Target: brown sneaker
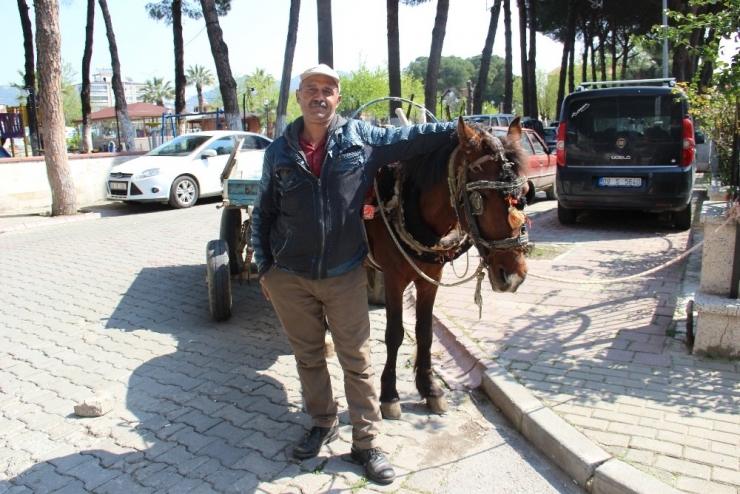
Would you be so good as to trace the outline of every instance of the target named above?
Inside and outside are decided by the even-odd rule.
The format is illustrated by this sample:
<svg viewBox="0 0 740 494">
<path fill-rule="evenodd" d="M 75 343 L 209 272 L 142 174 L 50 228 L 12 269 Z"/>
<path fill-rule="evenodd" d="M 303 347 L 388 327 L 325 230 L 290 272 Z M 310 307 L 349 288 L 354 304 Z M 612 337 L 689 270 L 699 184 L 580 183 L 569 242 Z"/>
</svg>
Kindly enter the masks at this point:
<svg viewBox="0 0 740 494">
<path fill-rule="evenodd" d="M 355 463 L 363 465 L 367 476 L 372 480 L 380 484 L 389 484 L 393 482 L 395 478 L 395 473 L 390 462 L 383 452 L 379 448 L 363 449 L 356 448 L 353 444 L 351 451 L 351 458 Z"/>
<path fill-rule="evenodd" d="M 307 459 L 317 456 L 322 446 L 332 442 L 338 438 L 338 426 L 327 428 L 314 426 L 304 438 L 301 443 L 294 448 L 293 457 L 300 459 Z"/>
</svg>

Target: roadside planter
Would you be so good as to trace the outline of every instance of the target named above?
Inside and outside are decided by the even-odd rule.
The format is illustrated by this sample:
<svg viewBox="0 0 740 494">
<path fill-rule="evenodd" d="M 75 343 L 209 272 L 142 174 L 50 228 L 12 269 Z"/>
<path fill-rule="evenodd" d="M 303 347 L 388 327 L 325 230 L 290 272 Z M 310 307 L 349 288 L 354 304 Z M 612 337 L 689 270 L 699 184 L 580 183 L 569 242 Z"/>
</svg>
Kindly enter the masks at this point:
<svg viewBox="0 0 740 494">
<path fill-rule="evenodd" d="M 735 245 L 738 221 L 731 221 L 714 234 L 716 229 L 726 221 L 727 201 L 708 201 L 703 204 L 700 220 L 706 235 L 703 250 L 700 283 L 700 291 L 695 294 L 694 309 L 698 314 L 693 350 L 694 354 L 721 357 L 740 357 L 740 300 L 730 298 L 732 268 L 735 249 L 740 247 Z"/>
</svg>

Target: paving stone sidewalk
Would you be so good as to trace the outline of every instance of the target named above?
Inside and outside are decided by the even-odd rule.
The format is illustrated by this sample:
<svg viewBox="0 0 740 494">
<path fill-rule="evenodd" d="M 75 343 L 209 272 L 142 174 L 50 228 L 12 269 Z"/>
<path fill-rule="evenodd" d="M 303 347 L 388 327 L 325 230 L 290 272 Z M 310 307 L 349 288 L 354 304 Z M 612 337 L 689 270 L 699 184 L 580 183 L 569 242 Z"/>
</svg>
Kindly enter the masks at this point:
<svg viewBox="0 0 740 494">
<path fill-rule="evenodd" d="M 330 359 L 335 392 L 340 404 L 340 438 L 316 458 L 297 463 L 291 456 L 293 444 L 310 425 L 301 408 L 300 389 L 291 352 L 273 311 L 257 286 L 234 285 L 234 316 L 228 323 L 216 323 L 209 315 L 205 279 L 205 242 L 218 235 L 220 212 L 212 205 L 177 211 L 154 207 L 141 214 L 72 222 L 45 222 L 46 226 L 0 233 L 0 446 L 0 493 L 55 492 L 135 493 L 166 492 L 176 493 L 247 492 L 284 493 L 344 492 L 458 493 L 495 492 L 579 493 L 584 492 L 525 441 L 480 391 L 448 390 L 451 411 L 442 417 L 429 414 L 413 387 L 413 342 L 407 339 L 400 351 L 398 375 L 404 415 L 401 421 L 385 422 L 381 444 L 397 468 L 398 480 L 385 487 L 366 482 L 361 467 L 345 461 L 352 439 L 336 356 Z M 383 308 L 371 310 L 373 360 L 378 377 L 385 358 Z M 73 413 L 75 405 L 99 393 L 112 410 L 99 418 L 80 418 Z M 434 355 L 445 354 L 437 344 Z"/>
<path fill-rule="evenodd" d="M 697 289 L 701 250 L 687 260 L 659 270 L 655 275 L 607 284 L 587 284 L 635 275 L 672 259 L 703 238 L 703 232 L 676 232 L 662 219 L 633 213 L 593 213 L 581 218 L 577 225 L 563 227 L 557 220 L 556 201 L 535 203 L 530 237 L 537 246 L 530 264 L 530 275 L 515 294 L 497 294 L 484 290 L 484 310 L 481 320 L 473 300 L 474 284 L 440 289 L 434 313 L 461 335 L 459 339 L 482 358 L 481 362 L 489 368 L 505 368 L 539 400 L 612 455 L 684 492 L 737 494 L 740 489 L 740 364 L 736 361 L 699 358 L 689 353 L 684 342 L 686 303 Z M 454 280 L 455 274 L 449 266 L 445 273 L 446 281 Z"/>
</svg>

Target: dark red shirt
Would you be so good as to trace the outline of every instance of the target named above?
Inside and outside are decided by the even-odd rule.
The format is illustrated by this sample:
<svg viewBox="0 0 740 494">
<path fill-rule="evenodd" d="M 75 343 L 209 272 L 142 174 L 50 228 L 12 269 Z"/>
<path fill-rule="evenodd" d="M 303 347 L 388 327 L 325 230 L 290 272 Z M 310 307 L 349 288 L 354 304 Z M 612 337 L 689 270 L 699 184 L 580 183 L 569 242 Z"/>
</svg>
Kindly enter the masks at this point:
<svg viewBox="0 0 740 494">
<path fill-rule="evenodd" d="M 299 143 L 306 157 L 309 168 L 314 175 L 318 178 L 320 176 L 327 140 L 326 135 L 323 140 L 314 147 L 312 144 L 300 137 L 299 138 Z"/>
</svg>

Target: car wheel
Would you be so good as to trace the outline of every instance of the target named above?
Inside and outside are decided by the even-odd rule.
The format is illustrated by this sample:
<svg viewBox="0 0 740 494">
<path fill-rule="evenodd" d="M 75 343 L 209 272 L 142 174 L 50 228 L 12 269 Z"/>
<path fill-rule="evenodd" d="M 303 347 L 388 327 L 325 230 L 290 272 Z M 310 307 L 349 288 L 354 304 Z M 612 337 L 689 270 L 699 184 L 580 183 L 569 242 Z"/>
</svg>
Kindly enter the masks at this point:
<svg viewBox="0 0 740 494">
<path fill-rule="evenodd" d="M 179 176 L 173 183 L 171 187 L 169 203 L 173 208 L 188 208 L 194 206 L 199 197 L 199 191 L 197 183 L 191 176 Z"/>
<path fill-rule="evenodd" d="M 577 210 L 564 208 L 559 202 L 558 205 L 557 211 L 558 215 L 558 219 L 561 224 L 575 224 L 577 215 Z"/>
<path fill-rule="evenodd" d="M 679 211 L 674 212 L 673 215 L 674 224 L 676 229 L 683 231 L 690 230 L 692 221 L 692 217 L 691 202 L 683 209 Z"/>
<path fill-rule="evenodd" d="M 551 187 L 546 190 L 546 196 L 548 200 L 553 200 L 557 199 L 557 193 L 555 184 L 553 183 Z"/>
<path fill-rule="evenodd" d="M 238 251 L 237 248 L 241 238 L 242 218 L 241 209 L 227 208 L 223 208 L 220 229 L 220 239 L 226 241 L 228 248 L 230 274 L 235 275 L 239 273 L 244 262 L 243 251 Z"/>
<path fill-rule="evenodd" d="M 232 316 L 232 302 L 231 281 L 229 272 L 227 246 L 223 240 L 212 240 L 207 243 L 207 248 L 206 255 L 207 259 L 206 270 L 206 278 L 210 312 L 215 319 L 219 321 L 226 321 Z"/>
<path fill-rule="evenodd" d="M 528 182 L 529 188 L 529 189 L 526 195 L 525 194 L 526 203 L 529 205 L 533 204 L 535 200 L 536 194 L 536 189 L 534 185 L 531 181 Z"/>
</svg>

